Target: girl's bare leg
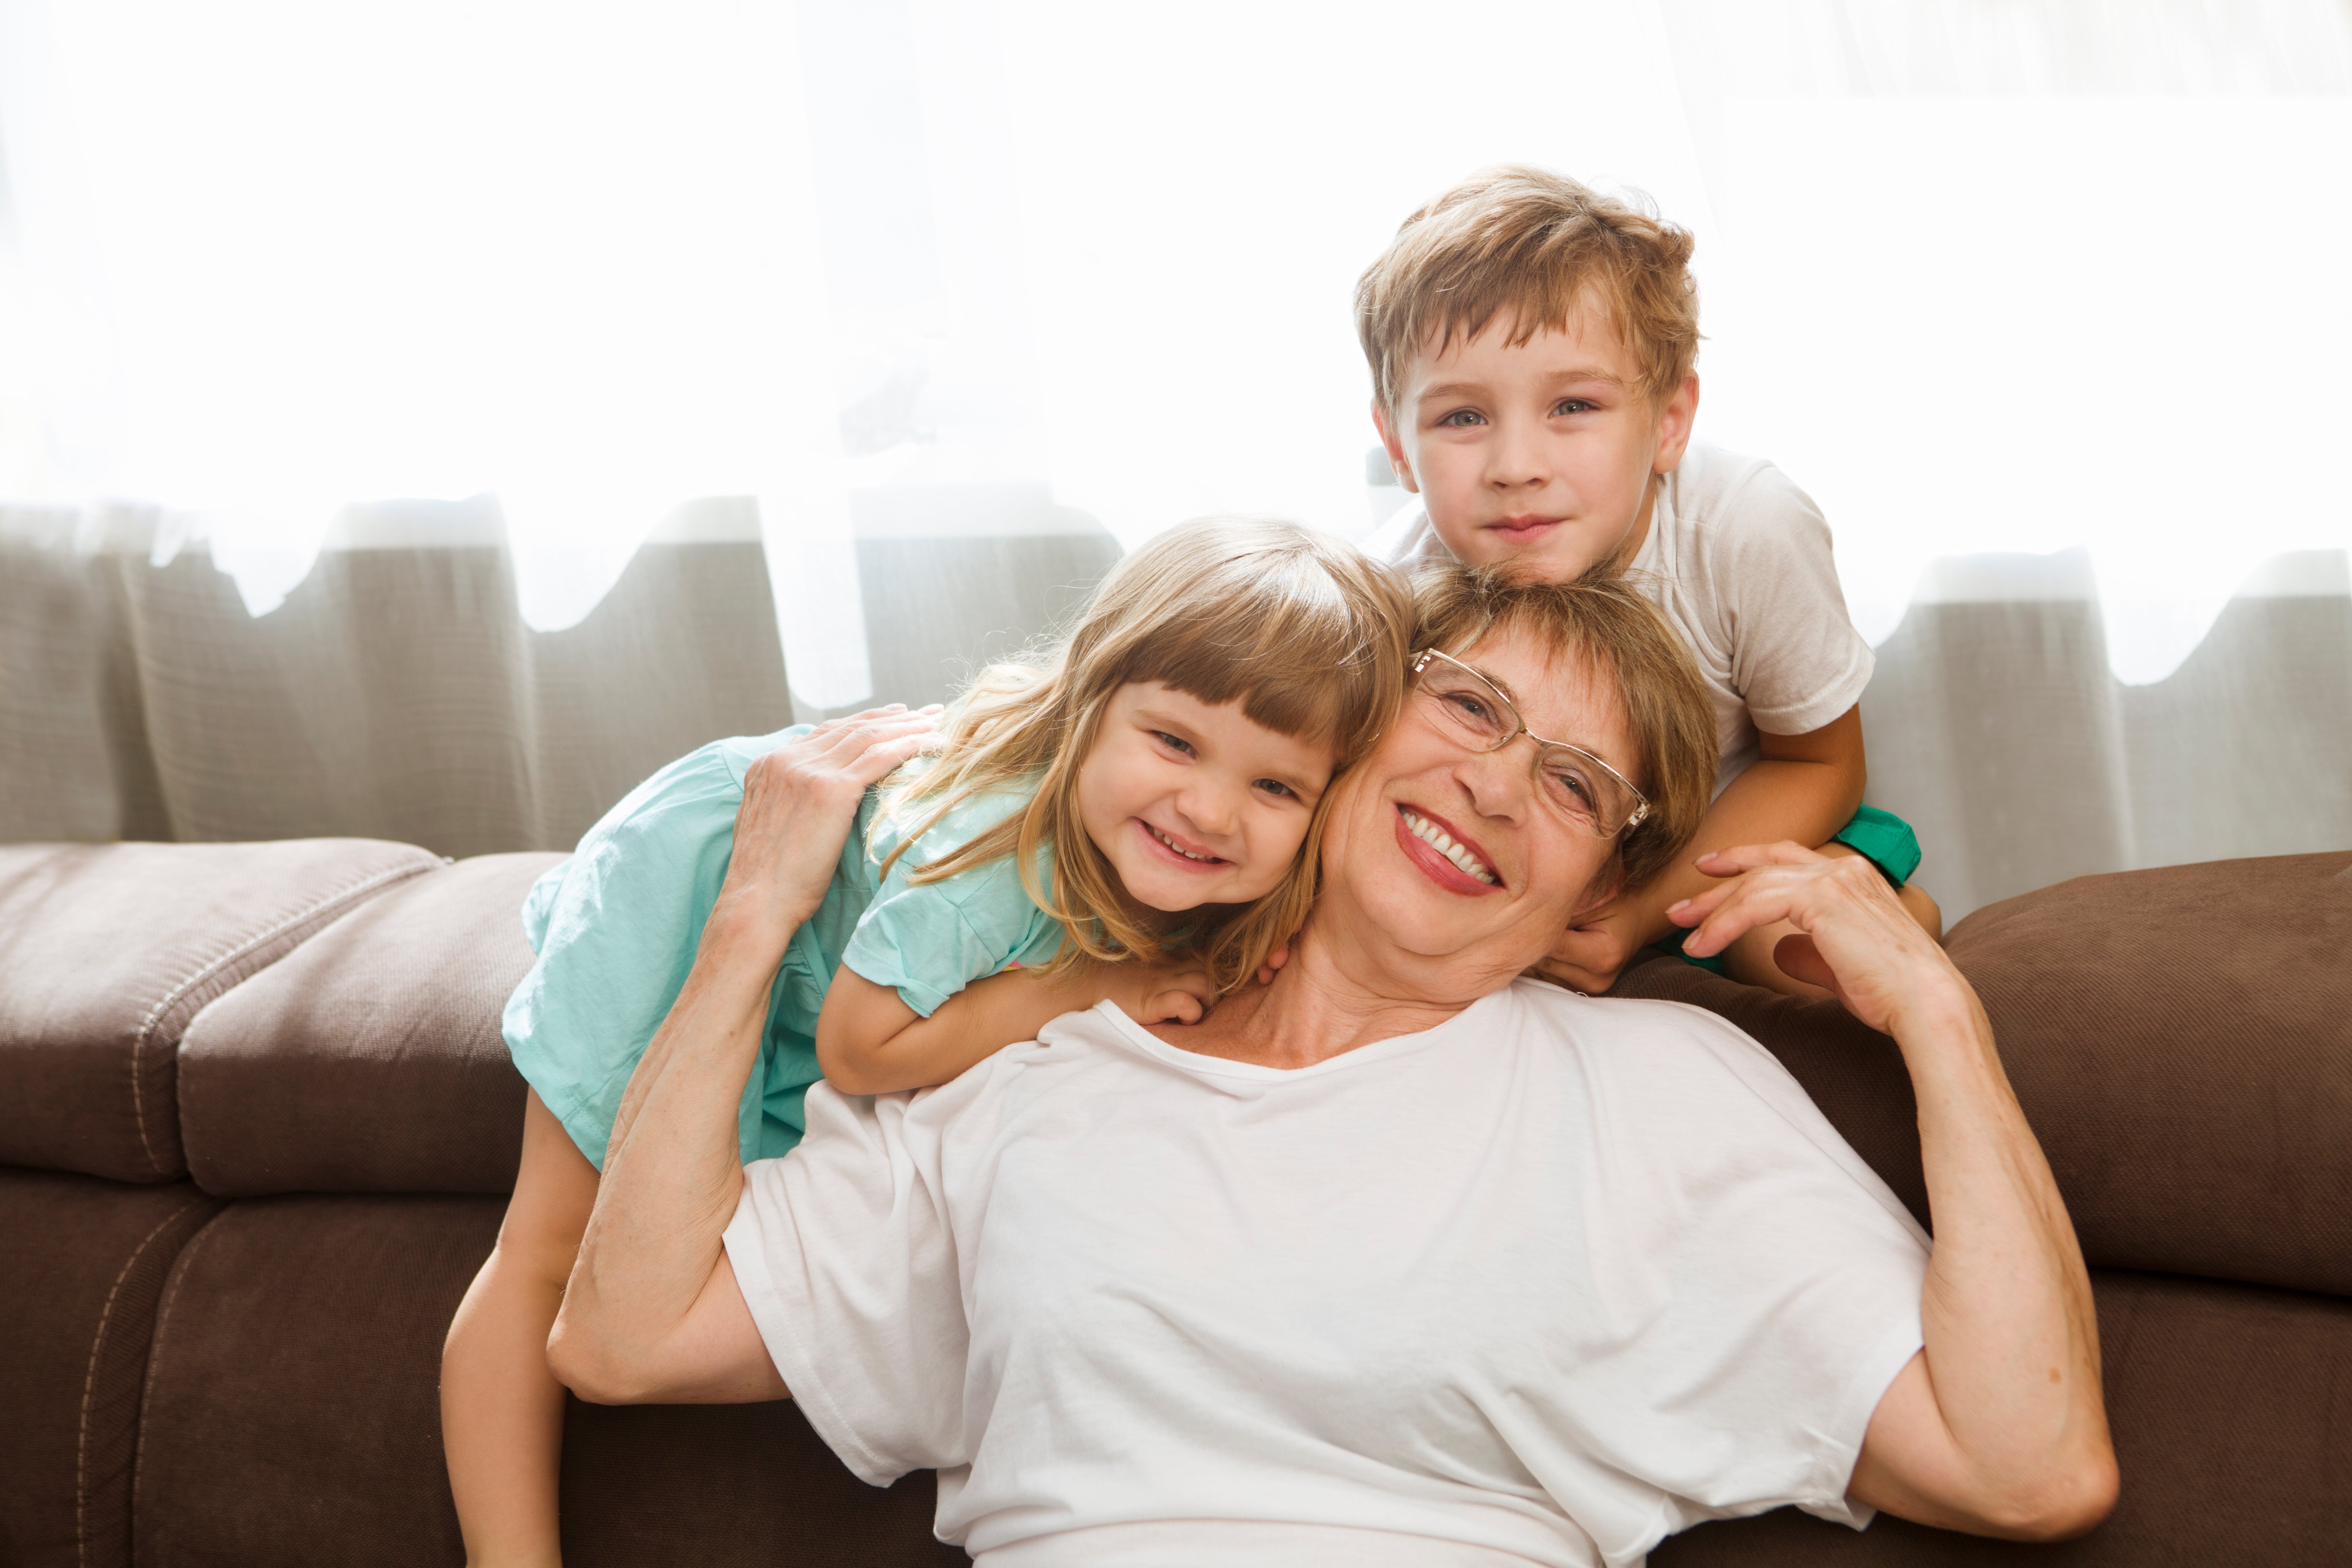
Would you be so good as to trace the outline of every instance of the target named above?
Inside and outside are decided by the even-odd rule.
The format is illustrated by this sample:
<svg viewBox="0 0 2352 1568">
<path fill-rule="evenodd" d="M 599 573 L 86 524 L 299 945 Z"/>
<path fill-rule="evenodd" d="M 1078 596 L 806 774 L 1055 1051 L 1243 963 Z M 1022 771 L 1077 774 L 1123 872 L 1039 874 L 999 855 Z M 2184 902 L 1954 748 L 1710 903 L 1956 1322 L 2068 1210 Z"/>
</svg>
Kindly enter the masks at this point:
<svg viewBox="0 0 2352 1568">
<path fill-rule="evenodd" d="M 514 1192 L 494 1249 L 457 1309 L 445 1344 L 441 1403 L 446 1457 L 469 1568 L 545 1568 L 561 1563 L 558 1489 L 564 1390 L 547 1367 L 546 1346 L 595 1195 L 599 1174 L 534 1092 L 527 1100 L 522 1154 Z"/>
<path fill-rule="evenodd" d="M 1823 999 L 1832 997 L 1829 992 L 1782 973 L 1773 956 L 1780 940 L 1797 931 L 1793 924 L 1783 921 L 1750 931 L 1734 942 L 1724 954 L 1727 973 L 1736 979 L 1785 994 Z M 1937 902 L 1915 883 L 1906 883 L 1896 894 L 1904 908 L 1930 936 L 1941 942 L 1943 919 Z M 1820 852 L 1826 857 L 1855 856 L 1858 852 L 1840 841 L 1822 846 Z"/>
</svg>

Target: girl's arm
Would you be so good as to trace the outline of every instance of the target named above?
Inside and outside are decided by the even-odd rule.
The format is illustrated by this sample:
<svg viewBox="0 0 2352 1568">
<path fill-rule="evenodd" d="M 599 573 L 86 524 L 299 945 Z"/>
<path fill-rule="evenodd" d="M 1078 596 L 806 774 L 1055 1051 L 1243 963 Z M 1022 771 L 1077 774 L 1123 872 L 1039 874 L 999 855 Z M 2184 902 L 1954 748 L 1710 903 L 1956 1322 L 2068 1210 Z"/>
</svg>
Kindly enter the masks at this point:
<svg viewBox="0 0 2352 1568">
<path fill-rule="evenodd" d="M 1110 998 L 1140 1023 L 1194 1023 L 1202 1017 L 1218 994 L 1205 972 L 1187 963 L 1103 964 L 1083 962 L 1057 970 L 1019 968 L 971 983 L 925 1019 L 905 1002 L 895 988 L 868 980 L 845 966 L 838 970 L 827 992 L 816 1031 L 816 1051 L 827 1081 L 845 1094 L 876 1094 L 941 1084 L 1007 1045 L 1034 1039 L 1047 1021 Z"/>
</svg>

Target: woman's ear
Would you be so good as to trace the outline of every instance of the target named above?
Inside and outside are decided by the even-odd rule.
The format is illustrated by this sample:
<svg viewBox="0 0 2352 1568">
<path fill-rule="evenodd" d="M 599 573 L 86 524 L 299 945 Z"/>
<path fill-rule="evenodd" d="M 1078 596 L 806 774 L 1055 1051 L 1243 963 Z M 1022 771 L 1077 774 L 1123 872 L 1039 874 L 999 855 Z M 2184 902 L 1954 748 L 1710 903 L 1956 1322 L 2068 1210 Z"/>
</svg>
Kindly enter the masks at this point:
<svg viewBox="0 0 2352 1568">
<path fill-rule="evenodd" d="M 1622 859 L 1613 857 L 1588 886 L 1569 919 L 1569 926 L 1576 926 L 1618 897 L 1623 889 L 1624 869 Z"/>
</svg>

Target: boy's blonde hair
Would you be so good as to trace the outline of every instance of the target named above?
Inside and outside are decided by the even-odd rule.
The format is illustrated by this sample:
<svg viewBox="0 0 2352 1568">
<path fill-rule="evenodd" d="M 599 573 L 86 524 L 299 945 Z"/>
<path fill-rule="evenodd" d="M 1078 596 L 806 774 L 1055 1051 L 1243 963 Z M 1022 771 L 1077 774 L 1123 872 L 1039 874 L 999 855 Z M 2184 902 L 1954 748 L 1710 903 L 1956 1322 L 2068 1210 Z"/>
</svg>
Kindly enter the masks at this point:
<svg viewBox="0 0 2352 1568">
<path fill-rule="evenodd" d="M 1514 572 L 1507 563 L 1482 566 L 1441 563 L 1422 567 L 1413 577 L 1417 618 L 1412 646 L 1465 657 L 1480 639 L 1499 629 L 1532 636 L 1558 662 L 1581 658 L 1612 683 L 1625 711 L 1636 754 L 1628 773 L 1651 805 L 1643 822 L 1620 835 L 1615 845 L 1621 889 L 1638 889 L 1668 867 L 1693 837 L 1711 801 L 1719 761 L 1714 708 L 1688 647 L 1655 608 L 1622 577 L 1598 567 L 1570 584 L 1545 583 Z"/>
<path fill-rule="evenodd" d="M 1512 318 L 1510 346 L 1521 346 L 1543 330 L 1563 330 L 1580 305 L 1596 309 L 1642 366 L 1639 391 L 1656 406 L 1690 374 L 1699 341 L 1696 287 L 1687 269 L 1695 241 L 1689 233 L 1641 206 L 1601 195 L 1572 179 L 1530 165 L 1503 163 L 1479 172 L 1414 212 L 1360 280 L 1355 293 L 1358 328 L 1381 409 L 1395 412 L 1404 370 L 1417 353 L 1442 353 L 1456 334 L 1473 340 L 1501 314 Z"/>
<path fill-rule="evenodd" d="M 1076 785 L 1111 696 L 1126 684 L 1158 681 L 1213 706 L 1239 700 L 1251 721 L 1285 735 L 1329 743 L 1337 773 L 1361 758 L 1393 719 L 1402 697 L 1412 612 L 1410 592 L 1398 574 L 1347 543 L 1286 521 L 1216 518 L 1187 523 L 1159 537 L 1118 563 L 1066 637 L 1021 661 L 985 669 L 952 710 L 935 762 L 899 791 L 890 811 L 908 826 L 897 854 L 960 802 L 992 789 L 1034 788 L 1028 806 L 916 872 L 915 882 L 930 882 L 1013 854 L 1030 898 L 1065 929 L 1056 968 L 1083 956 L 1103 961 L 1160 956 L 1165 944 L 1079 820 Z M 1185 940 L 1223 991 L 1235 988 L 1302 925 L 1318 886 L 1319 846 L 1327 805 L 1338 792 L 1326 788 L 1292 868 L 1276 889 L 1248 906 L 1203 910 Z M 1037 850 L 1052 845 L 1052 888 L 1040 885 Z"/>
</svg>

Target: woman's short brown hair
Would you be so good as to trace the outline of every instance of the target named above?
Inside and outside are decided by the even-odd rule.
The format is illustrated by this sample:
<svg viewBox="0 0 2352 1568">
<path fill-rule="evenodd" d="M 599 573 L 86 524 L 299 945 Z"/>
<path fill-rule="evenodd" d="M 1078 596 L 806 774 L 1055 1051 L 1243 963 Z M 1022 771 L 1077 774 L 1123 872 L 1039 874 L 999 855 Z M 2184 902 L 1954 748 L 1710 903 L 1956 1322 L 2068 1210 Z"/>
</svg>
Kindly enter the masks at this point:
<svg viewBox="0 0 2352 1568">
<path fill-rule="evenodd" d="M 1580 658 L 1609 678 L 1623 705 L 1635 751 L 1632 779 L 1651 804 L 1645 819 L 1619 837 L 1615 849 L 1623 889 L 1639 888 L 1668 867 L 1688 844 L 1711 802 L 1719 760 L 1713 705 L 1688 648 L 1662 616 L 1625 578 L 1599 568 L 1569 584 L 1551 584 L 1512 574 L 1508 563 L 1488 566 L 1442 563 L 1424 566 L 1414 574 L 1415 651 L 1433 647 L 1460 657 L 1495 630 L 1516 631 L 1531 637 L 1558 658 Z"/>
<path fill-rule="evenodd" d="M 1441 353 L 1455 335 L 1473 340 L 1499 316 L 1510 317 L 1511 346 L 1523 344 L 1543 330 L 1565 328 L 1574 311 L 1588 305 L 1601 313 L 1642 367 L 1639 390 L 1654 405 L 1664 402 L 1692 372 L 1699 339 L 1697 294 L 1688 266 L 1695 242 L 1689 233 L 1633 203 L 1605 196 L 1574 180 L 1529 164 L 1504 164 L 1479 171 L 1407 217 L 1387 249 L 1362 275 L 1356 290 L 1357 324 L 1381 408 L 1395 412 L 1405 369 L 1416 353 Z"/>
</svg>

